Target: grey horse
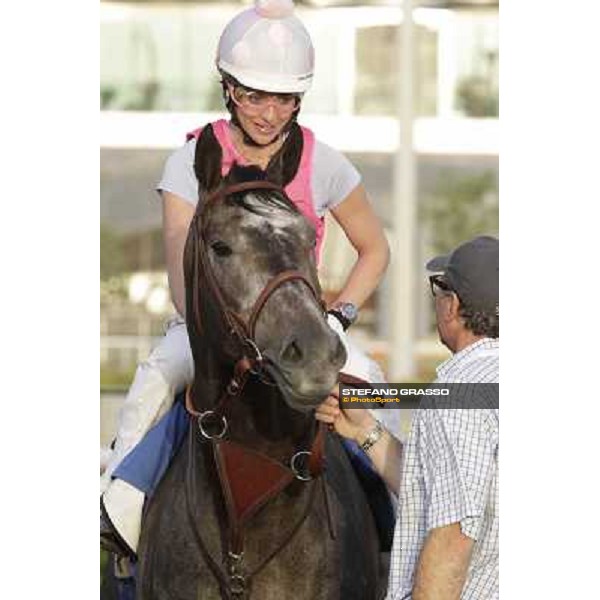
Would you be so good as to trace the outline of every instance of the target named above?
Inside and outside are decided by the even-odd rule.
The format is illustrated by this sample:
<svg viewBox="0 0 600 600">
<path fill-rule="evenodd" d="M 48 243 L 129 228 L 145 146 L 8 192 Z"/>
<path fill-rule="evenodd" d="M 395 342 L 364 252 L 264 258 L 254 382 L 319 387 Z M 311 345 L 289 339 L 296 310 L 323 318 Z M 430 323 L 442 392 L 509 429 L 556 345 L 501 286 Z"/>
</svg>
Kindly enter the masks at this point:
<svg viewBox="0 0 600 600">
<path fill-rule="evenodd" d="M 378 569 L 378 539 L 368 502 L 337 435 L 316 424 L 313 411 L 334 386 L 345 359 L 345 350 L 326 322 L 315 265 L 315 230 L 277 185 L 259 181 L 243 181 L 251 172 L 234 167 L 224 182 L 214 173 L 197 173 L 205 192 L 191 225 L 185 250 L 186 320 L 195 366 L 194 380 L 185 397 L 190 418 L 189 431 L 163 480 L 146 506 L 138 552 L 136 595 L 141 600 L 276 600 L 376 600 L 382 593 Z"/>
</svg>

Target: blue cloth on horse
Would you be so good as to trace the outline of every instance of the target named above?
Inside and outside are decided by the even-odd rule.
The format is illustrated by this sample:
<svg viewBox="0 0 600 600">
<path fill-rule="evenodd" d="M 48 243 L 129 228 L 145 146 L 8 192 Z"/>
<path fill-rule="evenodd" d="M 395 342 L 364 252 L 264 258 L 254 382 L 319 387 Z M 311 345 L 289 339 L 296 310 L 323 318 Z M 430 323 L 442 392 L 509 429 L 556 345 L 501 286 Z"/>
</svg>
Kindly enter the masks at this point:
<svg viewBox="0 0 600 600">
<path fill-rule="evenodd" d="M 386 485 L 373 466 L 372 461 L 354 440 L 342 439 L 342 443 L 354 468 L 356 474 L 364 490 L 374 518 L 379 537 L 381 550 L 389 552 L 392 545 L 396 519 L 395 511 Z"/>
<path fill-rule="evenodd" d="M 112 477 L 124 480 L 146 494 L 146 496 L 151 496 L 164 475 L 174 455 L 179 448 L 188 429 L 189 423 L 189 417 L 182 402 L 176 400 L 172 407 L 144 437 L 140 442 L 123 460 L 114 472 Z"/>
</svg>

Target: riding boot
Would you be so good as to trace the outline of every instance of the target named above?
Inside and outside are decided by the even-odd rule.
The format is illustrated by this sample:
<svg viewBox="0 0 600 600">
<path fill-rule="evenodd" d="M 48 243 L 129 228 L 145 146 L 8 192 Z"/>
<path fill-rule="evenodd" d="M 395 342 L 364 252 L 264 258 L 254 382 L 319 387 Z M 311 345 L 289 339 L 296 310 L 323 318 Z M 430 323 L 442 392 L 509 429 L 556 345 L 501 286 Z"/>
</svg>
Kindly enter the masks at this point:
<svg viewBox="0 0 600 600">
<path fill-rule="evenodd" d="M 145 498 L 145 494 L 123 480 L 115 479 L 103 495 L 101 499 L 101 510 L 105 519 L 109 521 L 111 527 L 114 531 L 114 538 L 123 551 L 116 553 L 131 556 L 135 556 L 140 535 L 142 511 Z"/>
<path fill-rule="evenodd" d="M 101 517 L 100 530 L 101 546 L 111 552 L 128 557 L 136 547 L 139 534 L 144 500 L 152 496 L 156 490 L 189 429 L 189 416 L 181 402 L 173 406 L 128 454 L 113 472 L 113 480 L 101 497 Z"/>
</svg>

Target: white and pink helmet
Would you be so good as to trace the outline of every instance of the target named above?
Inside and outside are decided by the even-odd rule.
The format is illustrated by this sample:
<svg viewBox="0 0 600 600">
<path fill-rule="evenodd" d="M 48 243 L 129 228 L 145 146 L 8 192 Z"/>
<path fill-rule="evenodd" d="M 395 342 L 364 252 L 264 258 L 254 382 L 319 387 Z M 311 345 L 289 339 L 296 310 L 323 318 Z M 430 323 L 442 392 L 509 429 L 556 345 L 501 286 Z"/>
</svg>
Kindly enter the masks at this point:
<svg viewBox="0 0 600 600">
<path fill-rule="evenodd" d="M 312 82 L 314 67 L 314 50 L 310 36 L 300 20 L 294 16 L 294 5 L 292 0 L 255 0 L 254 7 L 243 11 L 231 20 L 222 32 L 217 49 L 216 63 L 219 70 L 232 76 L 243 85 L 254 89 L 273 92 L 302 94 L 308 90 Z"/>
</svg>

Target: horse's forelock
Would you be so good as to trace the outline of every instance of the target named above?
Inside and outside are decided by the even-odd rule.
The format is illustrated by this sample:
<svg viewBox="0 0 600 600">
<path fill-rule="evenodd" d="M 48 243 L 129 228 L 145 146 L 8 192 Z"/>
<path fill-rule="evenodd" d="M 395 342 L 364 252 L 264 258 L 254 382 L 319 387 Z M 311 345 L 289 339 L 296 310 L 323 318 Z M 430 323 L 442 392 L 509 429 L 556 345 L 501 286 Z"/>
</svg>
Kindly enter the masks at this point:
<svg viewBox="0 0 600 600">
<path fill-rule="evenodd" d="M 236 192 L 225 197 L 226 202 L 230 204 L 235 203 L 256 214 L 264 214 L 263 208 L 276 208 L 296 213 L 299 212 L 296 206 L 287 196 L 283 191 L 261 188 L 260 186 L 262 181 L 271 181 L 268 173 L 256 165 L 239 165 L 235 162 L 224 180 L 222 189 L 226 191 L 227 187 L 235 184 L 249 182 L 257 182 L 257 188 Z"/>
<path fill-rule="evenodd" d="M 294 214 L 299 214 L 299 210 L 286 195 L 276 190 L 256 189 L 235 193 L 227 197 L 227 201 L 230 205 L 235 204 L 241 206 L 253 214 L 257 214 L 263 216 L 269 216 L 273 209 L 280 210 Z"/>
</svg>

